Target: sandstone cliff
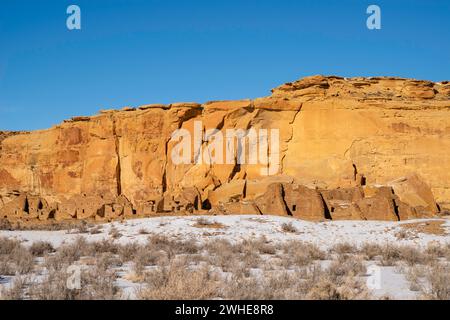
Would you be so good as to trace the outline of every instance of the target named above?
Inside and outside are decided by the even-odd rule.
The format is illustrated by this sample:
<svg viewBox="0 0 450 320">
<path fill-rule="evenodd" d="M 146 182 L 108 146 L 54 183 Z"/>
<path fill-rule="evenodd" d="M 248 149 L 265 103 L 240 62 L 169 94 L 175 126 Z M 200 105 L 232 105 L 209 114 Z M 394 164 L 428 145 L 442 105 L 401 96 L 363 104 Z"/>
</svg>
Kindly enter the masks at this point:
<svg viewBox="0 0 450 320">
<path fill-rule="evenodd" d="M 370 219 L 393 220 L 436 215 L 450 206 L 450 84 L 397 78 L 351 78 L 312 76 L 274 88 L 270 96 L 251 100 L 207 102 L 203 104 L 193 103 L 156 104 L 118 110 L 105 110 L 94 116 L 76 117 L 50 129 L 30 132 L 0 132 L 0 214 L 9 219 L 108 219 L 176 212 L 253 213 L 291 215 L 307 219 Z M 280 165 L 275 175 L 262 175 L 265 164 L 227 163 L 192 163 L 174 164 L 170 156 L 177 143 L 171 136 L 176 129 L 185 129 L 193 134 L 200 122 L 202 134 L 211 129 L 279 129 L 279 154 Z M 207 149 L 211 141 L 201 138 L 200 144 Z"/>
</svg>

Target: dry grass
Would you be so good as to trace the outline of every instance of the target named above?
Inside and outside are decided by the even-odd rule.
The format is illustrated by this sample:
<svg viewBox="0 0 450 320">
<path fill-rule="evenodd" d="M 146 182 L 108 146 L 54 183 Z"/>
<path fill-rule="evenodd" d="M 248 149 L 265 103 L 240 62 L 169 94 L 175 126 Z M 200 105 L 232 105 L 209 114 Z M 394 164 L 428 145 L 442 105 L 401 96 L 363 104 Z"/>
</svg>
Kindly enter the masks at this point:
<svg viewBox="0 0 450 320">
<path fill-rule="evenodd" d="M 358 250 L 357 247 L 349 243 L 345 242 L 344 243 L 340 243 L 336 244 L 332 247 L 331 251 L 336 253 L 339 254 L 353 254 Z"/>
<path fill-rule="evenodd" d="M 43 256 L 48 253 L 54 252 L 55 250 L 51 243 L 44 241 L 37 241 L 32 244 L 29 249 L 30 253 L 34 256 L 41 257 L 39 256 Z"/>
<path fill-rule="evenodd" d="M 149 233 L 149 231 L 144 228 L 141 228 L 138 232 L 139 235 L 148 235 Z"/>
<path fill-rule="evenodd" d="M 212 299 L 218 296 L 219 283 L 216 278 L 213 272 L 207 267 L 192 270 L 188 270 L 185 265 L 179 265 L 173 262 L 169 267 L 165 267 L 159 270 L 153 270 L 147 273 L 145 279 L 145 287 L 138 291 L 137 295 L 139 299 L 178 300 L 193 300 Z"/>
<path fill-rule="evenodd" d="M 290 233 L 297 233 L 298 231 L 293 225 L 290 221 L 289 223 L 284 223 L 281 225 L 281 229 L 283 232 Z"/>
<path fill-rule="evenodd" d="M 434 220 L 430 221 L 418 222 L 402 224 L 401 227 L 403 230 L 408 231 L 415 233 L 422 233 L 426 234 L 443 236 L 444 235 L 448 235 L 447 231 L 444 227 L 445 221 L 437 220 Z"/>
<path fill-rule="evenodd" d="M 410 246 L 364 244 L 359 248 L 348 243 L 338 243 L 326 252 L 312 244 L 300 241 L 275 242 L 263 237 L 241 241 L 231 242 L 223 239 L 201 240 L 188 239 L 182 241 L 162 235 L 151 235 L 145 244 L 131 243 L 122 245 L 114 241 L 87 242 L 81 235 L 72 243 L 63 245 L 55 249 L 47 242 L 36 242 L 26 249 L 19 241 L 0 238 L 0 274 L 13 275 L 20 273 L 26 276 L 15 276 L 16 281 L 10 288 L 0 293 L 2 299 L 112 299 L 123 298 L 116 282 L 119 270 L 123 277 L 140 285 L 135 296 L 140 299 L 344 299 L 363 299 L 372 298 L 365 285 L 366 262 L 370 260 L 382 265 L 396 265 L 404 270 L 411 289 L 421 293 L 428 299 L 448 299 L 449 285 L 449 268 L 444 264 L 450 255 L 450 245 L 431 244 L 424 251 Z M 69 290 L 66 285 L 68 267 L 75 264 L 82 266 L 82 290 Z"/>
<path fill-rule="evenodd" d="M 426 278 L 430 284 L 430 288 L 424 290 L 424 294 L 425 298 L 436 300 L 450 300 L 450 267 L 447 265 L 434 265 L 428 272 Z"/>
<path fill-rule="evenodd" d="M 108 234 L 109 234 L 110 237 L 114 239 L 118 239 L 118 238 L 122 237 L 122 235 L 120 231 L 115 227 L 113 225 L 110 230 Z"/>
<path fill-rule="evenodd" d="M 211 221 L 203 217 L 201 217 L 197 219 L 195 224 L 193 226 L 197 228 L 208 228 L 219 229 L 226 228 L 226 226 L 221 223 L 215 221 Z"/>
<path fill-rule="evenodd" d="M 21 275 L 30 273 L 33 269 L 35 263 L 33 255 L 22 245 L 18 241 L 0 238 L 0 274 L 6 275 L 10 275 L 21 274 Z"/>
</svg>

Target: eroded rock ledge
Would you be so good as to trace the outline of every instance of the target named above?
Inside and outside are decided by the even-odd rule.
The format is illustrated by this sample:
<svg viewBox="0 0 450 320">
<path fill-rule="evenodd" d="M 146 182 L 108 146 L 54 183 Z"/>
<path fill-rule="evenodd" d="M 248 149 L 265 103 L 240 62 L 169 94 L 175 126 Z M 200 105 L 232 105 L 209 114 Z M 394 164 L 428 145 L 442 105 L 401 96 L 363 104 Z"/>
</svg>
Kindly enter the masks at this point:
<svg viewBox="0 0 450 320">
<path fill-rule="evenodd" d="M 270 96 L 253 100 L 215 101 L 202 104 L 194 103 L 153 104 L 136 107 L 125 107 L 121 110 L 104 110 L 94 116 L 78 116 L 50 129 L 30 132 L 0 132 L 0 217 L 30 221 L 78 219 L 110 220 L 118 218 L 178 213 L 259 214 L 290 215 L 305 219 L 363 219 L 394 220 L 434 216 L 450 209 L 450 84 L 445 81 L 439 83 L 399 78 L 351 78 L 312 76 L 274 88 Z M 277 175 L 266 177 L 260 174 L 261 165 L 235 164 L 173 164 L 169 156 L 176 142 L 171 140 L 172 131 L 181 128 L 193 132 L 195 121 L 201 121 L 203 131 L 210 129 L 238 129 L 259 128 L 280 130 L 280 168 Z"/>
</svg>

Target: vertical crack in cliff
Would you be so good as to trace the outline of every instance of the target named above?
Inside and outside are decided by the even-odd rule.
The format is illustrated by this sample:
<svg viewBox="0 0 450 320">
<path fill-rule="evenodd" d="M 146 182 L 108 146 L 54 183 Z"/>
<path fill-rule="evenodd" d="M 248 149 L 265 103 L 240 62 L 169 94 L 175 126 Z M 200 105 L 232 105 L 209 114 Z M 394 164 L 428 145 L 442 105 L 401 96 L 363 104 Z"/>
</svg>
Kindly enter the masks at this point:
<svg viewBox="0 0 450 320">
<path fill-rule="evenodd" d="M 282 173 L 283 173 L 284 167 L 284 161 L 286 157 L 286 153 L 289 149 L 289 144 L 292 140 L 294 135 L 294 124 L 296 120 L 297 116 L 300 112 L 303 104 L 301 103 L 298 109 L 299 110 L 296 110 L 293 116 L 291 121 L 289 121 L 289 125 L 291 125 L 291 134 L 290 138 L 286 141 L 286 148 L 287 149 L 283 150 L 283 154 L 280 153 L 280 162 L 279 160 L 280 165 L 279 172 Z"/>
<path fill-rule="evenodd" d="M 117 157 L 116 174 L 116 191 L 118 196 L 122 194 L 121 179 L 121 169 L 120 148 L 120 140 L 118 134 L 117 136 L 116 124 L 116 120 L 114 116 L 114 114 L 111 115 L 112 127 L 112 131 L 114 139 L 115 145 L 115 152 Z"/>
<path fill-rule="evenodd" d="M 163 195 L 166 191 L 167 189 L 167 173 L 168 155 L 168 146 L 170 139 L 167 139 L 165 142 L 164 146 L 165 150 L 164 149 L 165 157 L 163 169 L 162 182 L 162 191 Z"/>
</svg>

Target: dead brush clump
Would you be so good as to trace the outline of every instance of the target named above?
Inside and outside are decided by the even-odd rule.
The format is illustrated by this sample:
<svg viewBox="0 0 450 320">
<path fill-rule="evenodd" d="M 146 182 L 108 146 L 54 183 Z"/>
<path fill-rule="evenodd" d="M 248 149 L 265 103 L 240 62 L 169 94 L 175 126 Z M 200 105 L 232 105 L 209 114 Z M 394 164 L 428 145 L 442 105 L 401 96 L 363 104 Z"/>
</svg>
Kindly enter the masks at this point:
<svg viewBox="0 0 450 320">
<path fill-rule="evenodd" d="M 443 236 L 448 234 L 446 229 L 445 226 L 445 221 L 439 220 L 432 220 L 430 221 L 424 221 L 408 223 L 402 224 L 401 227 L 403 230 L 407 230 L 414 234 L 420 233 L 434 235 L 439 235 Z"/>
<path fill-rule="evenodd" d="M 212 299 L 218 297 L 219 284 L 216 275 L 212 272 L 208 266 L 190 270 L 185 265 L 173 263 L 169 266 L 161 269 L 148 271 L 145 277 L 145 285 L 137 291 L 137 298 L 147 300 L 151 299 L 164 300 L 195 300 Z"/>
<path fill-rule="evenodd" d="M 9 254 L 16 248 L 21 246 L 20 242 L 16 240 L 12 240 L 7 238 L 0 238 L 0 255 L 5 255 Z"/>
<path fill-rule="evenodd" d="M 409 289 L 412 291 L 423 291 L 424 289 L 424 284 L 422 280 L 423 279 L 425 278 L 426 273 L 423 266 L 421 266 L 416 265 L 410 267 L 405 274 L 406 281 L 407 279 L 409 283 Z"/>
<path fill-rule="evenodd" d="M 26 285 L 27 281 L 24 277 L 20 276 L 15 278 L 11 286 L 7 289 L 0 287 L 0 300 L 20 300 L 24 299 L 24 289 Z"/>
<path fill-rule="evenodd" d="M 139 229 L 138 234 L 141 235 L 148 235 L 150 232 L 144 228 L 140 228 L 142 229 Z"/>
<path fill-rule="evenodd" d="M 201 217 L 197 219 L 195 224 L 192 226 L 199 228 L 210 228 L 219 229 L 227 227 L 221 223 L 217 222 L 213 220 L 211 221 L 204 217 Z"/>
<path fill-rule="evenodd" d="M 118 251 L 117 253 L 122 263 L 123 264 L 132 260 L 136 254 L 136 253 L 142 246 L 134 242 L 130 243 L 128 243 L 118 247 Z"/>
<path fill-rule="evenodd" d="M 267 272 L 262 276 L 249 276 L 242 273 L 233 273 L 231 277 L 220 287 L 224 289 L 224 299 L 236 299 L 240 300 L 245 299 L 265 300 L 276 299 L 334 299 L 338 300 L 347 299 L 366 299 L 370 297 L 364 282 L 359 280 L 352 268 L 354 266 L 348 265 L 344 270 L 336 271 L 336 267 L 329 269 L 323 269 L 315 263 L 292 272 L 283 271 Z"/>
<path fill-rule="evenodd" d="M 408 265 L 412 266 L 418 264 L 423 264 L 428 261 L 435 260 L 431 258 L 422 251 L 412 246 L 408 246 L 404 245 L 399 247 L 398 248 L 401 260 L 406 262 Z"/>
<path fill-rule="evenodd" d="M 53 255 L 47 255 L 44 260 L 44 264 L 45 268 L 51 271 L 57 271 L 67 267 L 76 261 L 77 261 L 83 256 L 90 256 L 92 252 L 92 248 L 83 237 L 78 237 L 74 242 L 74 243 L 61 246 Z"/>
<path fill-rule="evenodd" d="M 426 299 L 439 300 L 450 300 L 450 265 L 436 264 L 429 269 L 426 275 L 426 279 L 429 283 L 429 287 L 422 290 L 423 294 Z"/>
<path fill-rule="evenodd" d="M 339 243 L 335 245 L 331 248 L 331 252 L 333 252 L 340 255 L 341 254 L 355 254 L 358 250 L 356 246 L 347 242 L 342 242 L 344 243 Z"/>
<path fill-rule="evenodd" d="M 19 247 L 12 251 L 12 252 L 10 256 L 10 259 L 14 266 L 16 273 L 23 275 L 23 274 L 27 274 L 33 271 L 35 263 L 34 258 L 34 257 L 26 248 L 22 247 Z"/>
<path fill-rule="evenodd" d="M 427 246 L 424 252 L 427 255 L 432 259 L 446 258 L 446 257 L 450 258 L 450 246 L 448 246 L 442 245 L 438 243 L 430 242 Z"/>
<path fill-rule="evenodd" d="M 97 254 L 95 261 L 96 261 L 96 265 L 99 270 L 105 271 L 105 272 L 114 268 L 122 266 L 122 262 L 118 256 L 110 252 L 103 252 L 105 253 Z"/>
<path fill-rule="evenodd" d="M 185 254 L 187 255 L 196 254 L 200 251 L 200 247 L 197 244 L 195 240 L 191 239 L 183 241 L 172 241 L 171 245 L 176 253 L 177 254 Z"/>
<path fill-rule="evenodd" d="M 72 300 L 76 299 L 80 294 L 79 290 L 70 290 L 67 286 L 67 280 L 70 275 L 65 268 L 55 269 L 48 273 L 48 275 L 39 281 L 35 281 L 28 284 L 28 288 L 27 292 L 30 299 L 35 300 Z"/>
<path fill-rule="evenodd" d="M 340 254 L 337 259 L 332 262 L 326 270 L 316 266 L 311 267 L 305 282 L 301 285 L 306 299 L 321 300 L 342 300 L 369 299 L 370 295 L 364 282 L 359 276 L 365 274 L 366 270 L 362 258 L 347 254 Z"/>
<path fill-rule="evenodd" d="M 167 236 L 156 234 L 148 237 L 147 241 L 147 245 L 150 246 L 156 250 L 164 250 L 170 247 L 172 243 L 172 239 L 171 241 Z"/>
<path fill-rule="evenodd" d="M 33 282 L 29 284 L 27 292 L 30 299 L 37 300 L 101 300 L 105 299 L 108 300 L 118 298 L 120 290 L 115 284 L 116 275 L 114 271 L 107 271 L 97 268 L 90 268 L 82 270 L 81 275 L 80 289 L 69 289 L 67 285 L 68 277 L 72 275 L 65 269 L 57 270 L 49 273 L 45 278 L 38 282 Z"/>
<path fill-rule="evenodd" d="M 92 234 L 90 235 L 97 234 L 101 233 L 103 229 L 102 230 L 102 226 L 98 225 L 94 226 L 93 226 L 89 229 L 89 233 Z"/>
<path fill-rule="evenodd" d="M 296 289 L 299 282 L 299 278 L 296 273 L 280 272 L 278 273 L 267 273 L 262 277 L 247 276 L 241 273 L 233 273 L 232 277 L 223 285 L 222 284 L 224 299 L 242 300 L 259 300 L 282 299 L 298 299 L 302 297 L 300 291 Z"/>
<path fill-rule="evenodd" d="M 135 253 L 133 260 L 133 270 L 136 275 L 142 275 L 145 270 L 147 266 L 156 266 L 154 265 L 162 266 L 166 265 L 168 262 L 165 255 L 163 251 L 153 250 L 147 247 L 139 247 Z"/>
<path fill-rule="evenodd" d="M 363 255 L 364 256 L 366 260 L 373 260 L 377 257 L 381 256 L 383 248 L 378 244 L 374 243 L 364 243 L 359 250 L 359 253 Z"/>
<path fill-rule="evenodd" d="M 370 294 L 367 290 L 366 286 L 360 279 L 350 276 L 340 278 L 336 281 L 325 275 L 318 278 L 317 282 L 315 282 L 310 291 L 306 295 L 306 299 L 319 300 L 365 300 L 370 298 Z"/>
<path fill-rule="evenodd" d="M 236 263 L 240 260 L 246 268 L 257 268 L 261 265 L 262 261 L 261 257 L 259 253 L 251 250 L 247 251 L 243 252 L 245 253 L 238 254 L 234 254 L 233 258 L 235 258 L 230 262 L 234 264 Z"/>
<path fill-rule="evenodd" d="M 403 245 L 399 246 L 395 245 L 387 244 L 382 247 L 379 263 L 383 266 L 393 266 L 402 261 L 406 263 L 411 266 L 418 264 L 431 263 L 434 259 L 424 251 L 414 247 L 410 245 Z"/>
<path fill-rule="evenodd" d="M 0 274 L 8 275 L 23 274 L 27 274 L 31 272 L 34 267 L 34 258 L 32 254 L 22 245 L 18 241 L 14 240 L 10 240 L 5 238 L 0 238 Z"/>
<path fill-rule="evenodd" d="M 282 254 L 279 256 L 285 267 L 292 266 L 306 266 L 312 263 L 317 260 L 326 260 L 327 254 L 315 245 L 313 244 L 295 240 L 291 240 L 281 245 Z"/>
<path fill-rule="evenodd" d="M 105 239 L 102 240 L 87 244 L 86 250 L 83 253 L 83 255 L 92 256 L 99 253 L 107 253 L 118 254 L 119 251 L 121 246 L 118 244 L 109 240 Z"/>
<path fill-rule="evenodd" d="M 122 233 L 114 226 L 112 226 L 108 233 L 111 238 L 116 239 L 120 239 L 118 238 L 122 237 Z"/>
<path fill-rule="evenodd" d="M 52 244 L 46 241 L 35 241 L 29 248 L 29 250 L 32 255 L 36 257 L 41 257 L 49 253 L 55 252 L 55 250 Z"/>
<path fill-rule="evenodd" d="M 329 277 L 333 280 L 337 280 L 343 277 L 350 276 L 356 277 L 357 276 L 364 275 L 366 272 L 366 268 L 364 264 L 364 260 L 359 256 L 344 254 L 340 254 L 337 259 L 332 261 L 327 270 Z"/>
<path fill-rule="evenodd" d="M 296 227 L 290 222 L 288 223 L 283 223 L 281 226 L 281 230 L 286 233 L 298 233 L 298 231 Z"/>
<path fill-rule="evenodd" d="M 382 247 L 379 263 L 383 266 L 394 266 L 400 259 L 401 261 L 401 254 L 399 249 L 396 245 L 387 244 Z"/>
<path fill-rule="evenodd" d="M 208 258 L 209 263 L 215 266 L 219 267 L 226 272 L 232 269 L 238 260 L 239 252 L 246 252 L 245 248 L 238 246 L 233 246 L 229 241 L 221 239 L 217 239 L 209 242 L 205 245 L 204 249 Z"/>
<path fill-rule="evenodd" d="M 277 251 L 276 247 L 265 237 L 263 236 L 256 240 L 245 240 L 242 242 L 240 247 L 236 246 L 236 249 L 242 251 L 240 252 L 249 251 L 257 252 L 261 254 L 274 255 Z"/>
</svg>

